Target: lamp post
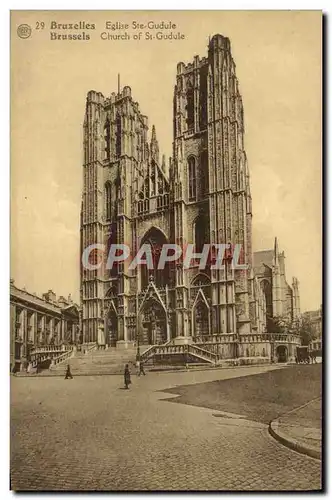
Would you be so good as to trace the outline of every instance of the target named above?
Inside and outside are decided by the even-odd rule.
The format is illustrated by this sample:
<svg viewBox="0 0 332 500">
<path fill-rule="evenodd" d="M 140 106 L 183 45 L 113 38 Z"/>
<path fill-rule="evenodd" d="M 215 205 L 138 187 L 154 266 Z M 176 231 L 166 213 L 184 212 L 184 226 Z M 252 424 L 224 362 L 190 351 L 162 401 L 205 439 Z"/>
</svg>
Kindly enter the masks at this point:
<svg viewBox="0 0 332 500">
<path fill-rule="evenodd" d="M 136 360 L 139 361 L 140 361 L 140 350 L 139 337 L 139 333 L 138 324 L 137 326 L 137 334 L 136 339 L 137 343 L 137 347 Z"/>
<path fill-rule="evenodd" d="M 136 361 L 140 361 L 140 346 L 139 341 L 140 343 L 139 336 L 139 312 L 138 308 L 139 308 L 138 298 L 138 294 L 136 294 L 136 340 L 137 348 L 136 357 Z"/>
</svg>

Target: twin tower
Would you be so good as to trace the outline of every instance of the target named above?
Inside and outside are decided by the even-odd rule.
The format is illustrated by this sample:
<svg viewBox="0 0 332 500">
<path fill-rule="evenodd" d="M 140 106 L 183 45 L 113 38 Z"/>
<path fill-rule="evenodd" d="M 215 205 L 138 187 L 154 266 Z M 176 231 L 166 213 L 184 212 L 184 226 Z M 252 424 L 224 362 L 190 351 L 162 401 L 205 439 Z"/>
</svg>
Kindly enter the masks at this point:
<svg viewBox="0 0 332 500">
<path fill-rule="evenodd" d="M 143 243 L 148 243 L 156 256 L 164 243 L 194 244 L 196 252 L 201 252 L 204 244 L 241 244 L 241 258 L 248 266 L 247 270 L 234 269 L 227 260 L 224 269 L 213 269 L 208 265 L 202 270 L 194 260 L 189 269 L 185 269 L 181 260 L 160 270 L 156 263 L 152 270 L 143 265 L 129 270 L 130 259 L 109 270 L 104 263 L 92 270 L 81 266 L 82 341 L 114 346 L 139 341 L 145 344 L 162 343 L 176 337 L 206 338 L 212 335 L 250 336 L 265 331 L 266 317 L 265 295 L 253 271 L 252 260 L 252 207 L 247 159 L 245 151 L 243 106 L 229 39 L 217 34 L 209 42 L 207 58 L 195 56 L 190 64 L 178 63 L 173 108 L 173 153 L 168 162 L 160 153 L 155 127 L 149 132 L 147 116 L 143 115 L 128 86 L 108 97 L 96 91 L 88 91 L 84 124 L 84 176 L 81 215 L 81 253 L 91 244 L 105 245 L 106 251 L 115 243 L 126 243 L 134 256 Z"/>
</svg>

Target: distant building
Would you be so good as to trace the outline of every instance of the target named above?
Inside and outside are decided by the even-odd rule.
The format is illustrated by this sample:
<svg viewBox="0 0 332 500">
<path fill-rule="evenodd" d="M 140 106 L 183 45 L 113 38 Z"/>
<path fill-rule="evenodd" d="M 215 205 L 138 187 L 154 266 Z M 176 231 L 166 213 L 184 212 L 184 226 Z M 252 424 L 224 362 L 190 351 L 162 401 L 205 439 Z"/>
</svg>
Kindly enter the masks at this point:
<svg viewBox="0 0 332 500">
<path fill-rule="evenodd" d="M 80 341 L 78 325 L 79 323 L 79 312 L 78 307 L 71 299 L 70 294 L 67 300 L 61 295 L 57 301 L 55 293 L 51 290 L 39 297 L 15 286 L 13 280 L 11 280 L 10 287 L 10 363 L 11 369 L 22 370 L 30 359 L 30 352 L 37 347 L 50 345 L 73 344 Z"/>
<path fill-rule="evenodd" d="M 311 311 L 307 311 L 302 314 L 303 318 L 309 319 L 315 332 L 315 339 L 320 339 L 322 336 L 322 306 L 317 310 Z"/>
<path fill-rule="evenodd" d="M 285 252 L 279 252 L 277 237 L 275 241 L 274 249 L 260 251 L 254 252 L 254 269 L 255 275 L 259 280 L 264 291 L 266 302 L 267 331 L 272 331 L 270 318 L 281 317 L 288 318 L 291 322 L 300 317 L 300 306 L 299 283 L 297 278 L 293 277 L 292 281 L 292 285 L 289 285 L 286 279 L 285 258 Z"/>
</svg>

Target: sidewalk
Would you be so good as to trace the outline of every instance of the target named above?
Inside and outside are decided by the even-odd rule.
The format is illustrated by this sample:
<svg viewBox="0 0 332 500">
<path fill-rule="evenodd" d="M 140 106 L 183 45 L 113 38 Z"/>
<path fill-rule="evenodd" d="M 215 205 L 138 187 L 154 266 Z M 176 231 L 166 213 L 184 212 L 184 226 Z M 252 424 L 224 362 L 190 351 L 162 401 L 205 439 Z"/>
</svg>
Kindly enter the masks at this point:
<svg viewBox="0 0 332 500">
<path fill-rule="evenodd" d="M 322 423 L 321 402 L 321 398 L 317 398 L 270 422 L 269 427 L 269 431 L 272 436 L 283 444 L 299 452 L 310 456 L 314 458 L 321 459 L 321 429 Z"/>
</svg>

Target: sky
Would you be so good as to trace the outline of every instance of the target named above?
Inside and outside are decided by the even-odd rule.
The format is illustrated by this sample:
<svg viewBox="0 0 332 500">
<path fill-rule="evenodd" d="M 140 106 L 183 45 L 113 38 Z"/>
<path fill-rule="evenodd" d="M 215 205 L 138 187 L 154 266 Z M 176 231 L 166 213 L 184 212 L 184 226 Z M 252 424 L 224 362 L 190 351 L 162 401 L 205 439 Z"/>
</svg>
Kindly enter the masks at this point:
<svg viewBox="0 0 332 500">
<path fill-rule="evenodd" d="M 275 235 L 286 256 L 286 271 L 288 283 L 294 275 L 299 279 L 301 311 L 318 309 L 322 299 L 322 224 L 321 37 L 321 13 L 312 11 L 169 11 L 165 12 L 75 11 L 14 11 L 11 20 L 11 275 L 17 285 L 37 294 L 53 289 L 57 295 L 71 295 L 79 302 L 79 218 L 82 184 L 82 131 L 86 95 L 89 90 L 98 90 L 106 96 L 117 90 L 118 72 L 122 86 L 130 85 L 134 99 L 139 102 L 141 111 L 149 117 L 149 127 L 155 124 L 161 152 L 170 155 L 172 144 L 172 100 L 178 62 L 191 62 L 194 55 L 206 56 L 209 37 L 217 33 L 229 37 L 244 105 L 245 143 L 250 173 L 253 208 L 253 250 L 273 249 Z M 132 30 L 133 20 L 145 24 L 150 21 L 171 22 L 177 26 L 171 31 L 185 35 L 181 40 L 134 40 L 133 35 L 141 31 L 155 34 L 158 30 Z M 96 30 L 80 30 L 90 34 L 90 40 L 51 40 L 51 23 L 79 23 L 95 23 Z M 120 32 L 105 29 L 106 21 L 128 23 L 130 40 L 101 40 L 101 33 L 108 32 L 113 35 Z M 28 23 L 33 29 L 31 37 L 24 39 L 17 37 L 17 26 Z M 57 33 L 69 33 L 60 29 Z"/>
</svg>

